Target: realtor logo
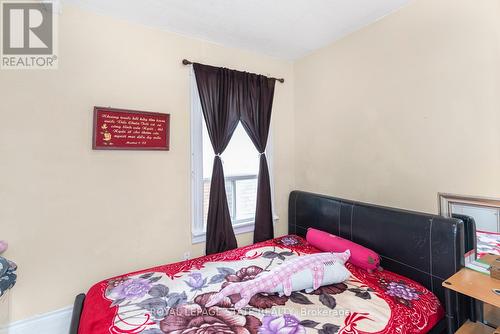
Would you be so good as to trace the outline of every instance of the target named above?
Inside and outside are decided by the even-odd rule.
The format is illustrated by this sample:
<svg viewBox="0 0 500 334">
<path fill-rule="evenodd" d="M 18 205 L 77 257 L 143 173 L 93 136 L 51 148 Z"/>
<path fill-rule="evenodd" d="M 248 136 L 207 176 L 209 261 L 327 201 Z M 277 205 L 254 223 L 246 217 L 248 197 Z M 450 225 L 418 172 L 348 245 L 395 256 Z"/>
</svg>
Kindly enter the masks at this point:
<svg viewBox="0 0 500 334">
<path fill-rule="evenodd" d="M 52 2 L 40 2 L 1 1 L 1 6 L 2 30 L 1 34 L 2 38 L 1 69 L 46 69 L 57 68 L 57 57 L 55 54 L 55 18 Z"/>
</svg>

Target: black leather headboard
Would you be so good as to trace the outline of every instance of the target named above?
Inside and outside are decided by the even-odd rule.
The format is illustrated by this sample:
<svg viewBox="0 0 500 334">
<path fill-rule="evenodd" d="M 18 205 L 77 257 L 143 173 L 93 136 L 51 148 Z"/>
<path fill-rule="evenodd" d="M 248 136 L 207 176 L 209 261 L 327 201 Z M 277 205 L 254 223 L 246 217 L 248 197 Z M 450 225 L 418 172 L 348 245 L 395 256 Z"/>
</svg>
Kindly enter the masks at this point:
<svg viewBox="0 0 500 334">
<path fill-rule="evenodd" d="M 472 250 L 476 251 L 477 245 L 476 228 L 475 221 L 472 217 L 460 214 L 452 214 L 452 217 L 463 221 L 464 225 L 465 235 L 464 234 L 465 244 L 465 253 L 466 253 Z"/>
<path fill-rule="evenodd" d="M 368 204 L 316 194 L 298 191 L 294 191 L 290 194 L 289 203 L 289 233 L 304 236 L 309 227 L 317 228 L 353 241 L 371 249 L 377 252 L 381 257 L 381 264 L 383 268 L 410 278 L 422 284 L 436 295 L 444 306 L 444 291 L 441 284 L 446 279 L 459 270 L 463 266 L 464 256 L 464 224 L 460 219 L 446 218 L 440 216 L 397 209 Z M 455 300 L 456 321 L 462 323 L 466 306 L 464 301 L 457 296 Z"/>
</svg>

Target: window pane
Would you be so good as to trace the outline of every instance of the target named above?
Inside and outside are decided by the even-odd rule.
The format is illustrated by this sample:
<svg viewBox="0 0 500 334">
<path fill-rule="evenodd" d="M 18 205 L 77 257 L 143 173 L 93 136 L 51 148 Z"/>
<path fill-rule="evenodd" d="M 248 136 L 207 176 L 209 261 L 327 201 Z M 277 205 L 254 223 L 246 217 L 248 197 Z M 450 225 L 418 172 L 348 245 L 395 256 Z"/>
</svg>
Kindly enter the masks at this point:
<svg viewBox="0 0 500 334">
<path fill-rule="evenodd" d="M 225 176 L 250 175 L 257 175 L 259 166 L 259 155 L 255 147 L 240 122 L 237 127 L 229 144 L 222 156 L 224 167 Z"/>
<path fill-rule="evenodd" d="M 241 180 L 235 181 L 236 189 L 236 195 L 237 199 L 236 206 L 236 221 L 253 219 L 255 214 L 256 204 L 257 178 L 252 178 L 254 179 Z"/>
<path fill-rule="evenodd" d="M 234 210 L 233 210 L 235 203 L 234 204 L 235 201 L 233 189 L 233 185 L 231 182 L 227 182 L 227 180 L 225 184 L 226 193 L 230 215 L 232 220 L 234 219 Z"/>
<path fill-rule="evenodd" d="M 208 211 L 209 200 L 210 184 L 210 180 L 208 180 L 204 179 L 203 194 L 203 230 L 206 231 L 206 226 Z"/>
<path fill-rule="evenodd" d="M 221 157 L 223 161 L 224 171 L 225 176 L 246 175 L 257 175 L 259 166 L 259 155 L 252 142 L 246 133 L 240 122 L 237 127 L 228 146 Z M 213 166 L 214 152 L 209 138 L 207 128 L 203 119 L 203 178 L 211 178 Z"/>
<path fill-rule="evenodd" d="M 210 188 L 211 182 L 210 184 L 210 179 L 204 179 L 203 196 L 203 213 L 204 229 L 206 229 L 206 225 L 208 213 L 209 200 Z M 233 209 L 235 204 L 234 201 L 233 185 L 231 181 L 226 181 L 225 185 L 228 204 L 231 219 L 234 219 L 234 214 Z"/>
</svg>

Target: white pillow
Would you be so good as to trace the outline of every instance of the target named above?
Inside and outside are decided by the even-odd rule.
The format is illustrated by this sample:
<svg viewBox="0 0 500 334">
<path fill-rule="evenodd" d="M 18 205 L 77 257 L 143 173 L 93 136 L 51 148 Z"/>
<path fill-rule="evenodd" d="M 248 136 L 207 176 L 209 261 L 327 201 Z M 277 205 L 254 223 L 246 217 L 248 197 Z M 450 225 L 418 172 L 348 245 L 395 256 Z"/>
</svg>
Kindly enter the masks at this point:
<svg viewBox="0 0 500 334">
<path fill-rule="evenodd" d="M 344 257 L 344 253 L 339 253 L 338 261 L 325 265 L 323 279 L 321 285 L 322 286 L 340 283 L 346 281 L 351 275 L 351 274 L 344 264 L 348 258 Z M 296 291 L 305 290 L 309 292 L 313 291 L 313 271 L 307 268 L 302 271 L 298 272 L 293 275 L 291 280 L 292 284 L 292 291 Z M 278 284 L 272 292 L 283 294 L 284 293 L 283 284 Z"/>
</svg>

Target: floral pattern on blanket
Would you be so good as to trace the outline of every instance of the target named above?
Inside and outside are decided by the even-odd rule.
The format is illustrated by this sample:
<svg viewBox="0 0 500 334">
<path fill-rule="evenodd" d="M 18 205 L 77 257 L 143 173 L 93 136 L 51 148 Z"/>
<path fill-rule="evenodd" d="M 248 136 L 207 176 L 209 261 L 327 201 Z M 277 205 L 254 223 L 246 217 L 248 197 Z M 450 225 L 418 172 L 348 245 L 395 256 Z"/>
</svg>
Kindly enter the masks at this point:
<svg viewBox="0 0 500 334">
<path fill-rule="evenodd" d="M 288 236 L 274 240 L 259 248 L 242 248 L 237 260 L 218 259 L 212 255 L 209 262 L 192 263 L 173 275 L 160 271 L 145 272 L 108 281 L 104 294 L 116 311 L 110 333 L 147 334 L 206 334 L 219 333 L 234 334 L 317 333 L 321 334 L 380 333 L 393 333 L 395 329 L 402 333 L 413 333 L 428 326 L 429 314 L 442 315 L 442 308 L 435 297 L 420 286 L 408 280 L 404 281 L 397 275 L 389 273 L 369 273 L 348 264 L 352 277 L 344 283 L 321 287 L 309 293 L 303 291 L 293 292 L 289 297 L 262 293 L 255 295 L 250 301 L 248 306 L 240 310 L 234 309 L 234 304 L 240 299 L 239 295 L 231 295 L 212 307 L 205 306 L 211 296 L 229 284 L 253 279 L 262 272 L 268 271 L 294 257 L 316 252 L 299 237 Z M 406 312 L 398 312 L 398 308 L 404 308 Z"/>
</svg>

